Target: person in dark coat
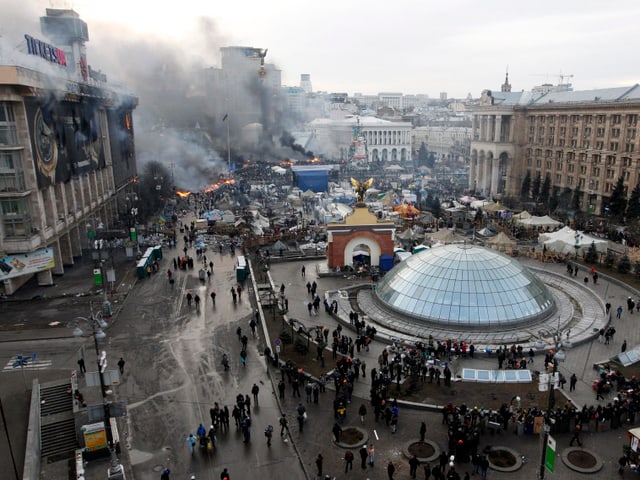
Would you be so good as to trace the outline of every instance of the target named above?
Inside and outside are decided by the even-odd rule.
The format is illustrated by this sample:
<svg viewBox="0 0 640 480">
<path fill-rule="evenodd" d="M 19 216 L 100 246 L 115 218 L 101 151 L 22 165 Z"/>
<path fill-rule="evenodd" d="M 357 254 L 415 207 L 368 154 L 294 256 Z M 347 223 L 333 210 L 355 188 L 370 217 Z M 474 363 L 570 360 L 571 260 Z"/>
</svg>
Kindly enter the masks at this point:
<svg viewBox="0 0 640 480">
<path fill-rule="evenodd" d="M 368 456 L 368 452 L 367 445 L 365 444 L 360 448 L 359 452 L 361 459 L 361 468 L 363 469 L 367 469 L 366 464 Z"/>
<path fill-rule="evenodd" d="M 389 461 L 387 467 L 388 480 L 394 480 L 393 476 L 394 476 L 395 471 L 395 467 L 392 461 Z"/>
<path fill-rule="evenodd" d="M 410 469 L 409 473 L 411 477 L 411 478 L 415 479 L 417 474 L 417 469 L 419 465 L 419 461 L 415 455 L 414 455 L 410 458 L 409 463 Z"/>
<path fill-rule="evenodd" d="M 426 423 L 423 421 L 421 424 L 419 432 L 420 436 L 420 442 L 424 442 L 425 440 L 426 432 L 427 430 Z"/>
</svg>

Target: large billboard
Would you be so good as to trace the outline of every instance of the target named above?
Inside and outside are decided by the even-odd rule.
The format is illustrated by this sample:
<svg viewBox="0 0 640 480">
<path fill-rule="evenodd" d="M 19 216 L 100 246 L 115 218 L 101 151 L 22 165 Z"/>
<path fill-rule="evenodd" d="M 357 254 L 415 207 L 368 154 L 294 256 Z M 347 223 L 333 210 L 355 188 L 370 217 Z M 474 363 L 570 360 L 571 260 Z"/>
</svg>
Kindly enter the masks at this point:
<svg viewBox="0 0 640 480">
<path fill-rule="evenodd" d="M 72 176 L 105 167 L 105 157 L 103 139 L 106 134 L 102 129 L 99 117 L 100 109 L 96 101 L 85 99 L 75 102 L 61 100 L 52 94 L 25 100 L 25 104 L 38 184 L 40 189 L 56 183 L 69 181 Z"/>
<path fill-rule="evenodd" d="M 0 281 L 5 280 L 23 275 L 32 274 L 53 268 L 55 264 L 53 249 L 47 248 L 24 254 L 9 255 L 0 258 Z"/>
</svg>

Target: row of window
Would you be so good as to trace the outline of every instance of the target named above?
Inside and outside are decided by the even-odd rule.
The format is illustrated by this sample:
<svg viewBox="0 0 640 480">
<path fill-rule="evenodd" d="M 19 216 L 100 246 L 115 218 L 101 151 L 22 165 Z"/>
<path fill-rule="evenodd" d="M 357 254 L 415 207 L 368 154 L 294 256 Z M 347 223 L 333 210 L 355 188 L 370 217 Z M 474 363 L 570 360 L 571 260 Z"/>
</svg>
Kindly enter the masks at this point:
<svg viewBox="0 0 640 480">
<path fill-rule="evenodd" d="M 572 114 L 574 115 L 529 115 L 529 125 L 543 123 L 558 123 L 564 126 L 568 121 L 572 124 L 578 124 L 581 120 L 583 124 L 591 124 L 595 123 L 601 125 L 607 123 L 607 118 L 611 119 L 609 124 L 618 125 L 622 124 L 623 118 L 627 126 L 636 126 L 638 122 L 638 114 L 628 114 L 624 115 L 620 114 L 604 115 L 606 114 L 590 115 L 589 114 L 583 115 Z"/>
<path fill-rule="evenodd" d="M 16 237 L 26 237 L 32 235 L 32 226 L 30 210 L 29 197 L 0 197 L 0 208 L 5 238 Z M 25 184 L 22 166 L 22 151 L 14 149 L 10 150 L 0 150 L 0 194 L 7 194 L 25 191 Z M 16 147 L 19 143 L 13 107 L 10 102 L 0 102 L 0 147 Z"/>
</svg>

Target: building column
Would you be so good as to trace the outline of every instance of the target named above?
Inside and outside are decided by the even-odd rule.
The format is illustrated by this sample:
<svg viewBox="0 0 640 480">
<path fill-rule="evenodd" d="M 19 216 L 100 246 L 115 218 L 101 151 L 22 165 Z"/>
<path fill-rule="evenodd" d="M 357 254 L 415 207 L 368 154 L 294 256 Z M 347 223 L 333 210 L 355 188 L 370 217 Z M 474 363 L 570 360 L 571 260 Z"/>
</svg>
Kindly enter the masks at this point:
<svg viewBox="0 0 640 480">
<path fill-rule="evenodd" d="M 472 133 L 471 137 L 472 141 L 476 139 L 476 135 L 478 128 L 478 115 L 473 115 L 472 118 Z"/>
<path fill-rule="evenodd" d="M 482 191 L 485 196 L 488 196 L 490 191 L 491 170 L 492 166 L 492 160 L 489 156 L 485 154 L 484 162 L 483 177 L 482 182 L 483 188 L 482 186 Z"/>
<path fill-rule="evenodd" d="M 498 193 L 500 165 L 500 158 L 495 158 L 493 162 L 492 168 L 491 179 L 491 187 L 490 196 L 494 196 Z"/>
<path fill-rule="evenodd" d="M 497 115 L 496 117 L 494 133 L 494 143 L 500 143 L 501 141 L 501 135 L 502 117 L 501 115 Z"/>
<path fill-rule="evenodd" d="M 64 265 L 70 266 L 74 264 L 74 258 L 71 239 L 68 233 L 63 234 L 65 235 L 61 235 L 55 245 L 54 250 L 56 264 L 55 271 L 56 274 L 64 274 Z"/>
</svg>

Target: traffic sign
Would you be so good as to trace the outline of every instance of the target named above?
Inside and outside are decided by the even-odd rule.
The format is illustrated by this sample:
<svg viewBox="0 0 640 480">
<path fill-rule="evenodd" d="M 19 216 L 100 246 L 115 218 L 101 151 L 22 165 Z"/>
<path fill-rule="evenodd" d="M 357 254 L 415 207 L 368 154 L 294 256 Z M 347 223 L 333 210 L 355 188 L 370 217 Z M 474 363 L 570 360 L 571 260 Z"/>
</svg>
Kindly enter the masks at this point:
<svg viewBox="0 0 640 480">
<path fill-rule="evenodd" d="M 276 346 L 280 346 L 281 345 L 281 341 L 278 337 L 274 342 Z"/>
<path fill-rule="evenodd" d="M 556 453 L 556 442 L 554 438 L 549 434 L 547 441 L 545 455 L 545 466 L 549 472 L 553 473 L 554 469 L 554 465 Z"/>
</svg>

